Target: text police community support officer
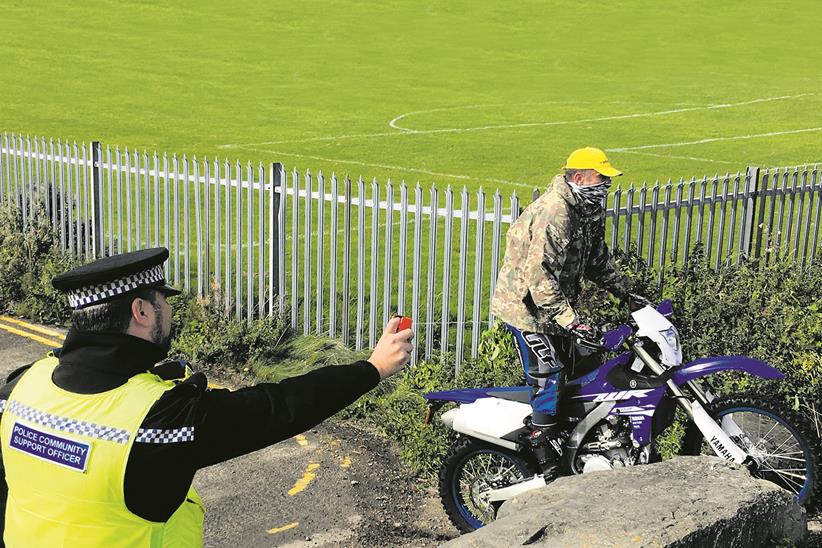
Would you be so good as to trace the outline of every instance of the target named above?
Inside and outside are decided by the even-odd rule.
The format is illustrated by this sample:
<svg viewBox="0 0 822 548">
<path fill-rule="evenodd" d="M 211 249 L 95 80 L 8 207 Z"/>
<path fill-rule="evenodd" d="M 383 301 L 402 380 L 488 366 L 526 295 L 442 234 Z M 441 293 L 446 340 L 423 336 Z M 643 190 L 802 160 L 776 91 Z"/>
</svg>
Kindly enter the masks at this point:
<svg viewBox="0 0 822 548">
<path fill-rule="evenodd" d="M 67 292 L 73 309 L 72 326 L 60 351 L 14 372 L 0 391 L 0 434 L 5 481 L 0 483 L 0 501 L 5 518 L 3 538 L 8 546 L 107 546 L 201 546 L 204 508 L 191 483 L 196 470 L 254 451 L 303 432 L 349 405 L 408 362 L 412 330 L 397 331 L 399 318 L 391 319 L 368 361 L 322 368 L 278 383 L 263 383 L 233 391 L 208 389 L 206 377 L 200 372 L 186 377 L 179 362 L 153 367 L 165 358 L 170 347 L 171 309 L 165 297 L 180 293 L 165 283 L 163 265 L 169 254 L 164 247 L 103 258 L 54 278 L 54 288 Z"/>
</svg>

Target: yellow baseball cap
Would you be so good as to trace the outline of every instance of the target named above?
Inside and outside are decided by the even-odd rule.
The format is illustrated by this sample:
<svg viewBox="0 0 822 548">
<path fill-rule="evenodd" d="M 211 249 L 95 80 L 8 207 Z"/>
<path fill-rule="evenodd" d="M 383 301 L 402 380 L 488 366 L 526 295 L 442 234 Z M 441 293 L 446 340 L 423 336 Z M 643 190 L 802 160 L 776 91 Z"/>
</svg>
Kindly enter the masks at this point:
<svg viewBox="0 0 822 548">
<path fill-rule="evenodd" d="M 585 147 L 574 151 L 571 153 L 562 169 L 592 169 L 607 177 L 613 177 L 622 175 L 622 173 L 613 167 L 609 162 L 604 152 L 600 149 L 593 147 Z"/>
</svg>

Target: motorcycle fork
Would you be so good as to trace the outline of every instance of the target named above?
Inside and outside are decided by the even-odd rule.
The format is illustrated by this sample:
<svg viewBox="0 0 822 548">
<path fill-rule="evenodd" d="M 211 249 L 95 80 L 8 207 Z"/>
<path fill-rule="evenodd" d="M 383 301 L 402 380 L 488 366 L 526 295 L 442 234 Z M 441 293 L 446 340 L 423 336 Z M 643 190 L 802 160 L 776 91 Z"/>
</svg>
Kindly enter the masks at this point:
<svg viewBox="0 0 822 548">
<path fill-rule="evenodd" d="M 690 401 L 680 387 L 674 383 L 672 379 L 668 379 L 666 384 L 677 403 L 700 430 L 716 454 L 721 458 L 750 466 L 754 464 L 752 458 L 730 438 L 730 437 L 705 410 L 703 406 L 708 404 L 710 400 L 704 390 L 694 381 L 687 381 L 686 386 L 694 397 L 694 401 Z M 630 346 L 636 354 L 651 371 L 658 375 L 662 375 L 666 371 L 639 343 L 635 343 Z"/>
</svg>

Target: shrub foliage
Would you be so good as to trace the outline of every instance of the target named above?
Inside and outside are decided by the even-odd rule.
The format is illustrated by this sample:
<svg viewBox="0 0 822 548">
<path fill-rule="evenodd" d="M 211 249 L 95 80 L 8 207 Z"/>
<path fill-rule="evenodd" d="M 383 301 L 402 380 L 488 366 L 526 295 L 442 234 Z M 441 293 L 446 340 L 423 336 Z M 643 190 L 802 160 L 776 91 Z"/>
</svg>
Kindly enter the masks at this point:
<svg viewBox="0 0 822 548">
<path fill-rule="evenodd" d="M 618 265 L 630 280 L 633 291 L 654 299 L 669 298 L 674 302 L 674 323 L 679 327 L 686 361 L 713 355 L 747 355 L 770 363 L 787 375 L 783 381 L 768 381 L 737 373 L 722 374 L 712 380 L 713 389 L 721 395 L 744 390 L 756 390 L 792 401 L 796 407 L 809 402 L 819 409 L 822 357 L 822 261 L 801 269 L 789 261 L 779 260 L 746 262 L 726 266 L 717 272 L 711 268 L 698 246 L 684 267 L 669 267 L 664 273 L 665 284 L 661 295 L 657 296 L 658 274 L 634 255 L 617 255 Z M 460 387 L 500 386 L 522 384 L 523 378 L 512 338 L 500 322 L 483 334 L 477 359 L 467 361 L 455 377 L 451 355 L 441 355 L 432 361 L 419 363 L 390 384 L 385 384 L 358 402 L 348 413 L 374 422 L 391 438 L 400 442 L 404 458 L 420 473 L 434 473 L 454 436 L 435 420 L 429 428 L 422 425 L 425 406 L 421 393 Z M 625 320 L 628 311 L 601 289 L 586 284 L 579 307 L 580 313 L 596 324 L 615 325 Z M 678 420 L 658 440 L 659 452 L 666 458 L 677 453 L 684 430 L 684 416 L 678 412 Z"/>
<path fill-rule="evenodd" d="M 20 208 L 6 204 L 0 207 L 0 312 L 13 314 L 44 323 L 60 323 L 66 321 L 71 314 L 65 295 L 53 289 L 50 279 L 78 264 L 67 252 L 61 250 L 58 236 L 52 226 L 46 210 L 42 203 L 36 203 L 33 213 L 24 224 Z"/>
<path fill-rule="evenodd" d="M 822 382 L 822 260 L 803 267 L 778 257 L 778 249 L 763 260 L 727 265 L 715 272 L 697 245 L 684 268 L 671 266 L 660 275 L 634 254 L 617 254 L 617 265 L 629 279 L 634 292 L 651 297 L 670 298 L 674 304 L 674 322 L 680 330 L 686 361 L 710 355 L 746 355 L 771 363 L 787 375 L 783 381 L 767 381 L 737 373 L 723 374 L 711 382 L 719 394 L 752 389 L 788 400 L 806 412 L 819 405 Z M 401 446 L 404 458 L 417 470 L 424 473 L 435 471 L 453 436 L 437 419 L 427 427 L 422 424 L 426 392 L 466 387 L 521 385 L 523 377 L 512 337 L 499 321 L 482 335 L 477 358 L 467 360 L 456 374 L 452 354 L 443 353 L 408 369 L 383 383 L 344 412 L 344 416 L 369 421 Z M 287 313 L 249 322 L 234 320 L 220 293 L 214 289 L 207 300 L 181 296 L 173 301 L 175 325 L 180 326 L 171 353 L 201 365 L 249 371 L 262 380 L 277 381 L 321 365 L 347 363 L 367 357 L 367 352 L 353 352 L 338 341 L 318 336 L 294 337 L 284 319 Z M 0 311 L 42 322 L 63 322 L 71 315 L 65 297 L 51 288 L 51 277 L 78 264 L 62 249 L 43 205 L 39 203 L 25 225 L 18 207 L 0 207 Z M 584 285 L 579 312 L 594 324 L 612 326 L 625 321 L 626 311 L 611 295 L 591 285 Z M 659 441 L 663 457 L 675 454 L 683 429 L 681 418 Z M 657 279 L 665 279 L 661 295 L 657 295 Z"/>
</svg>

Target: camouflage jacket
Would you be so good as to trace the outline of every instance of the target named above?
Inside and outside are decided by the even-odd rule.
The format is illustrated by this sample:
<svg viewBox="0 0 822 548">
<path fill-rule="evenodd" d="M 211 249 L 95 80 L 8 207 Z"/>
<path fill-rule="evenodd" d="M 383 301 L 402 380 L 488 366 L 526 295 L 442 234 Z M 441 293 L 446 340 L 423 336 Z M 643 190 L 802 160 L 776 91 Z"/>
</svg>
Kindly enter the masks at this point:
<svg viewBox="0 0 822 548">
<path fill-rule="evenodd" d="M 576 314 L 573 307 L 580 292 L 580 281 L 585 277 L 618 296 L 626 295 L 625 281 L 617 271 L 612 257 L 605 243 L 605 211 L 601 208 L 591 211 L 578 201 L 561 174 L 553 179 L 546 192 L 526 208 L 509 229 L 506 236 L 507 244 L 503 265 L 500 271 L 491 305 L 491 312 L 500 319 L 522 330 L 538 332 L 556 332 L 557 324 L 565 329 L 575 320 Z"/>
</svg>

